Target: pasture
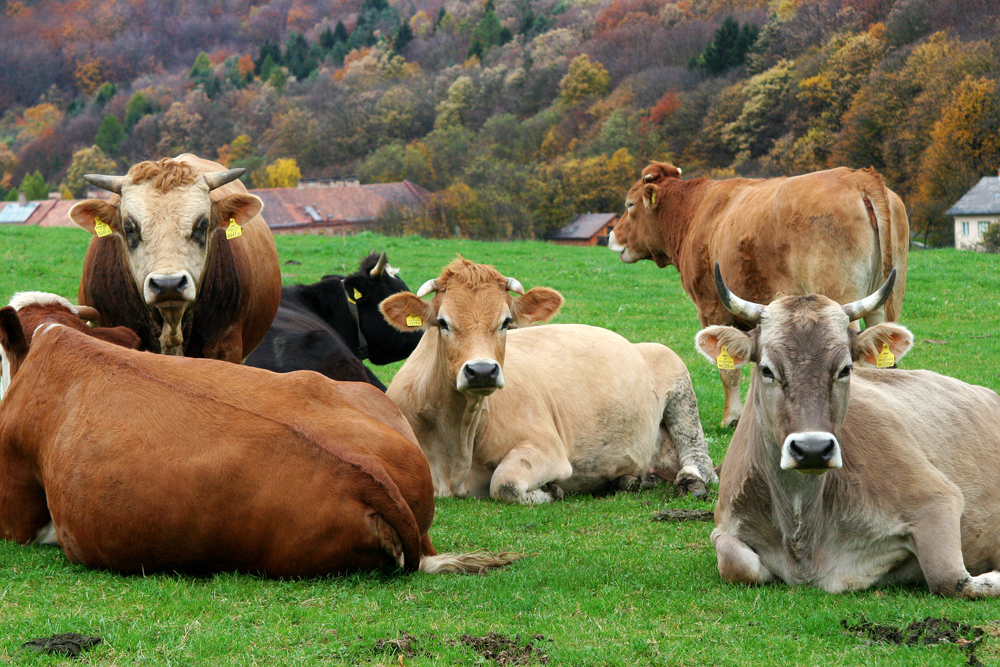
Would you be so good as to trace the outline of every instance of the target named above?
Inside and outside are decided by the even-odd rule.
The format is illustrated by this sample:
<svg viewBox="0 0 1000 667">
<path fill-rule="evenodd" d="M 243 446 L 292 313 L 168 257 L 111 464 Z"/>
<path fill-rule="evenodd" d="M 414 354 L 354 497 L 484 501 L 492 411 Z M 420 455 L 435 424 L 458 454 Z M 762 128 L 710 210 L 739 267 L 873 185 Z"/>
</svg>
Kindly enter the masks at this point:
<svg viewBox="0 0 1000 667">
<path fill-rule="evenodd" d="M 712 523 L 654 523 L 652 513 L 663 508 L 711 509 L 710 504 L 675 499 L 665 486 L 650 491 L 599 498 L 573 498 L 549 506 L 509 507 L 490 502 L 447 499 L 439 502 L 431 534 L 438 551 L 515 550 L 531 555 L 507 569 L 482 576 L 376 574 L 297 581 L 270 581 L 230 574 L 202 577 L 167 574 L 127 577 L 71 565 L 58 548 L 0 544 L 0 661 L 18 664 L 56 664 L 66 659 L 28 655 L 18 647 L 30 639 L 67 631 L 100 636 L 104 643 L 80 657 L 82 663 L 104 665 L 497 664 L 476 639 L 495 633 L 514 641 L 498 664 L 634 665 L 963 665 L 969 657 L 955 645 L 903 646 L 869 642 L 841 628 L 841 620 L 901 626 L 930 617 L 945 617 L 985 629 L 987 636 L 975 655 L 984 664 L 1000 663 L 1000 601 L 961 602 L 934 597 L 923 587 L 901 587 L 832 596 L 813 588 L 731 586 L 719 579 L 709 535 Z M 689 364 L 713 461 L 720 463 L 732 432 L 721 428 L 722 389 L 715 371 L 692 347 L 699 323 L 674 269 L 658 270 L 650 261 L 626 267 L 608 249 L 561 247 L 538 242 L 495 243 L 361 235 L 351 238 L 277 237 L 284 283 L 311 282 L 328 273 L 351 273 L 370 249 L 384 250 L 413 290 L 459 253 L 474 261 L 490 263 L 525 286 L 547 285 L 562 291 L 567 303 L 554 322 L 579 322 L 611 328 L 632 341 L 658 341 L 671 347 Z M 1000 391 L 1000 256 L 939 250 L 911 253 L 902 322 L 913 330 L 917 342 L 901 367 L 931 369 Z M 0 300 L 19 290 L 54 291 L 74 301 L 88 235 L 76 229 L 0 228 Z M 387 385 L 400 364 L 373 368 Z"/>
</svg>

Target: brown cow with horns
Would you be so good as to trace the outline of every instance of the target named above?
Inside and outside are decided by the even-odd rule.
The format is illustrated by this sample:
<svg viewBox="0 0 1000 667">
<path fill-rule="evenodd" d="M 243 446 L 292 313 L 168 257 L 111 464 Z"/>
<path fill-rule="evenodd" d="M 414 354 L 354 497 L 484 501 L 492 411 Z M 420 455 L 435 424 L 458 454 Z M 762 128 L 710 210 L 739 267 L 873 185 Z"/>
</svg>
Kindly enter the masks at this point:
<svg viewBox="0 0 1000 667">
<path fill-rule="evenodd" d="M 306 576 L 402 566 L 405 571 L 477 572 L 511 563 L 516 554 L 436 554 L 428 533 L 434 514 L 433 488 L 427 463 L 406 420 L 384 394 L 367 383 L 335 382 L 308 370 L 284 374 L 207 360 L 161 356 L 114 346 L 79 330 L 80 320 L 68 306 L 42 320 L 21 318 L 28 305 L 0 309 L 0 341 L 6 378 L 12 376 L 0 406 L 0 537 L 19 542 L 58 542 L 72 562 L 129 573 L 157 571 L 243 571 L 274 577 Z M 48 307 L 60 300 L 43 298 Z"/>
<path fill-rule="evenodd" d="M 701 326 L 716 325 L 750 326 L 726 310 L 716 295 L 712 266 L 717 261 L 722 265 L 728 285 L 746 298 L 766 304 L 780 294 L 822 293 L 840 303 L 854 302 L 877 289 L 895 267 L 899 280 L 885 304 L 865 317 L 866 326 L 898 319 L 904 293 L 908 244 L 908 219 L 903 203 L 874 170 L 839 168 L 792 177 L 765 179 L 736 178 L 718 181 L 701 178 L 682 181 L 680 168 L 664 163 L 651 163 L 626 195 L 626 211 L 608 239 L 610 246 L 626 264 L 650 258 L 661 268 L 673 264 L 678 270 L 683 288 L 695 303 Z M 722 366 L 718 372 L 726 393 L 722 426 L 735 426 L 741 414 L 740 371 Z"/>
<path fill-rule="evenodd" d="M 779 580 L 791 585 L 810 584 L 834 593 L 890 583 L 926 582 L 934 593 L 962 598 L 1000 597 L 1000 397 L 994 391 L 931 372 L 854 368 L 854 363 L 887 366 L 911 349 L 913 335 L 896 323 L 881 323 L 858 333 L 848 324 L 880 307 L 893 290 L 894 271 L 878 292 L 846 306 L 820 295 L 783 297 L 766 306 L 742 300 L 728 290 L 716 265 L 719 298 L 734 315 L 757 326 L 749 332 L 722 326 L 707 327 L 696 335 L 696 347 L 713 362 L 725 346 L 737 365 L 754 362 L 745 418 L 739 423 L 725 456 L 712 537 L 721 576 L 728 581 L 756 584 Z"/>
<path fill-rule="evenodd" d="M 94 234 L 87 251 L 78 297 L 81 304 L 97 308 L 103 326 L 127 326 L 139 334 L 144 349 L 165 354 L 222 359 L 240 364 L 266 334 L 278 307 L 281 292 L 280 271 L 274 238 L 260 213 L 263 203 L 237 180 L 244 169 L 227 170 L 221 165 L 187 154 L 132 166 L 127 176 L 85 175 L 85 179 L 116 194 L 107 202 L 94 198 L 73 206 L 69 215 L 76 224 Z"/>
</svg>

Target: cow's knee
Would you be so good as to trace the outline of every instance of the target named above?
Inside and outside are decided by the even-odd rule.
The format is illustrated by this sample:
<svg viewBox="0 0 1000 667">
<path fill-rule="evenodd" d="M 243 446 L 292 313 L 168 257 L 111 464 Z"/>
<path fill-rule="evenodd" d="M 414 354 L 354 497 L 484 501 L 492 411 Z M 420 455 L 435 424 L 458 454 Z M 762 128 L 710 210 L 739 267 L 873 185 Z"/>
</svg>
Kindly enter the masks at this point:
<svg viewBox="0 0 1000 667">
<path fill-rule="evenodd" d="M 771 580 L 775 577 L 762 563 L 757 553 L 738 538 L 716 528 L 713 532 L 711 538 L 717 552 L 717 560 L 719 575 L 726 581 L 732 583 L 763 584 Z"/>
</svg>

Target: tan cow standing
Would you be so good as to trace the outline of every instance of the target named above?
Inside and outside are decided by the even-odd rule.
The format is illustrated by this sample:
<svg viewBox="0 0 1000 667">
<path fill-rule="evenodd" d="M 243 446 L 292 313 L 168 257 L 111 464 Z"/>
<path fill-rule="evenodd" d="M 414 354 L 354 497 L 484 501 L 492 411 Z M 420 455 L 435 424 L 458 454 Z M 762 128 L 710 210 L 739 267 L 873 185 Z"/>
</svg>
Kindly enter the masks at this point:
<svg viewBox="0 0 1000 667">
<path fill-rule="evenodd" d="M 98 309 L 103 326 L 126 326 L 138 333 L 146 350 L 174 355 L 211 358 L 241 363 L 264 337 L 277 311 L 281 293 L 280 270 L 274 238 L 260 213 L 263 203 L 237 180 L 244 169 L 227 170 L 222 165 L 185 153 L 177 157 L 135 164 L 126 176 L 86 175 L 87 180 L 114 193 L 109 201 L 95 199 L 79 202 L 69 213 L 76 224 L 93 234 L 87 252 L 78 296 L 80 303 Z"/>
<path fill-rule="evenodd" d="M 819 295 L 784 297 L 765 307 L 733 296 L 718 273 L 719 295 L 737 316 L 758 326 L 747 334 L 733 327 L 711 326 L 698 333 L 695 346 L 713 361 L 724 345 L 737 364 L 754 363 L 745 418 L 740 421 L 725 456 L 712 536 L 721 576 L 728 581 L 757 584 L 779 579 L 788 584 L 812 584 L 833 593 L 876 585 L 924 581 L 937 594 L 967 598 L 1000 597 L 1000 396 L 990 390 L 931 372 L 853 368 L 853 362 L 887 366 L 911 348 L 913 335 L 899 324 L 884 323 L 856 332 L 848 323 L 879 307 L 892 290 L 894 275 L 872 296 L 845 306 Z"/>
<path fill-rule="evenodd" d="M 428 533 L 434 514 L 433 488 L 427 464 L 405 419 L 383 393 L 366 383 L 336 382 L 309 371 L 281 374 L 212 360 L 181 358 L 139 352 L 106 343 L 82 331 L 71 309 L 39 322 L 37 309 L 0 308 L 0 341 L 6 378 L 11 377 L 0 408 L 0 537 L 21 543 L 57 541 L 72 562 L 129 573 L 160 571 L 243 571 L 271 577 L 308 576 L 401 566 L 406 571 L 477 572 L 511 563 L 516 554 L 436 554 Z M 43 301 L 46 308 L 59 303 L 58 298 Z"/>
<path fill-rule="evenodd" d="M 854 170 L 843 167 L 799 176 L 768 179 L 680 180 L 681 169 L 665 163 L 652 163 L 626 195 L 626 211 L 609 238 L 609 247 L 628 263 L 650 258 L 661 268 L 671 264 L 678 269 L 683 287 L 696 305 L 701 327 L 713 324 L 750 327 L 724 308 L 716 295 L 712 264 L 720 262 L 728 286 L 748 299 L 766 304 L 779 295 L 820 293 L 842 304 L 854 301 L 878 289 L 893 268 L 897 269 L 897 285 L 884 305 L 864 318 L 867 326 L 898 319 L 904 296 L 909 233 L 907 213 L 901 199 L 884 185 L 880 176 L 872 169 Z M 726 395 L 722 426 L 735 426 L 742 412 L 739 370 L 719 370 Z"/>
<path fill-rule="evenodd" d="M 419 344 L 392 381 L 387 393 L 408 419 L 429 462 L 437 496 L 489 497 L 507 502 L 538 503 L 562 497 L 562 493 L 597 493 L 634 483 L 651 468 L 683 490 L 704 494 L 706 483 L 717 480 L 707 452 L 690 377 L 682 361 L 670 349 L 658 344 L 632 344 L 611 331 L 582 325 L 553 325 L 516 329 L 554 316 L 564 299 L 552 289 L 535 287 L 526 293 L 516 280 L 506 278 L 493 268 L 459 258 L 417 293 L 399 292 L 381 303 L 387 320 L 401 330 L 426 330 Z M 432 293 L 429 303 L 417 297 Z M 507 291 L 523 295 L 513 299 Z"/>
</svg>

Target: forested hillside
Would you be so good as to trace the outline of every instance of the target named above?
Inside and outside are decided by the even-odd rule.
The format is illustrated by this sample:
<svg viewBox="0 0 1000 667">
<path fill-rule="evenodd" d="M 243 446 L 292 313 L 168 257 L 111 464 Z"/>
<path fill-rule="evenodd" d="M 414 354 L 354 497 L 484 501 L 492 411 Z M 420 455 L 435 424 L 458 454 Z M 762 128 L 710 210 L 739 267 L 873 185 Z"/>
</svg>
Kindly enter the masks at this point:
<svg viewBox="0 0 1000 667">
<path fill-rule="evenodd" d="M 842 165 L 877 168 L 908 205 L 913 230 L 932 244 L 952 243 L 951 225 L 942 212 L 982 176 L 1000 169 L 1000 4 L 992 0 L 511 0 L 275 0 L 271 2 L 166 0 L 0 1 L 0 194 L 15 199 L 20 189 L 34 199 L 57 187 L 67 196 L 83 194 L 83 172 L 121 172 L 135 161 L 188 151 L 248 169 L 247 184 L 271 188 L 306 179 L 358 176 L 365 182 L 409 179 L 435 192 L 427 217 L 387 216 L 385 230 L 451 236 L 456 226 L 466 235 L 484 238 L 536 237 L 583 211 L 619 211 L 626 190 L 649 159 L 670 159 L 691 176 L 774 176 Z"/>
</svg>

